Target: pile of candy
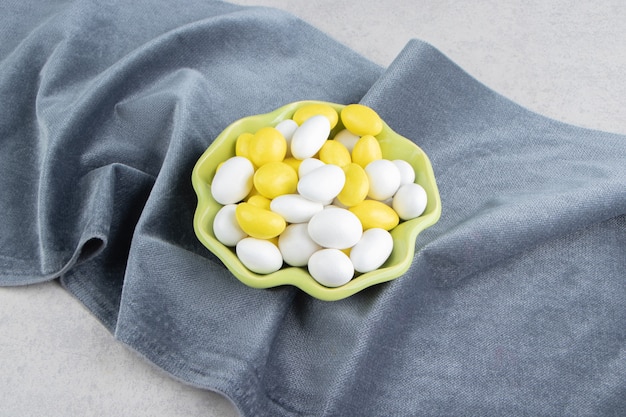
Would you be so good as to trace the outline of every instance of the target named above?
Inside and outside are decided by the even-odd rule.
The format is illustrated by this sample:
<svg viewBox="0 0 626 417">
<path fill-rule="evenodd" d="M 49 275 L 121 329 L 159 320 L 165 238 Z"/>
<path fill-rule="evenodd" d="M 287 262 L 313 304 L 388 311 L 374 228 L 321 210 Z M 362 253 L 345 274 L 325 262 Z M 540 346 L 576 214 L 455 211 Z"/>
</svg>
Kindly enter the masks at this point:
<svg viewBox="0 0 626 417">
<path fill-rule="evenodd" d="M 383 121 L 371 108 L 358 104 L 347 105 L 339 113 L 329 105 L 318 103 L 301 106 L 291 118 L 272 126 L 264 127 L 253 133 L 244 133 L 237 138 L 235 155 L 219 165 L 211 185 L 212 196 L 222 207 L 214 217 L 213 230 L 216 238 L 224 245 L 234 247 L 239 260 L 251 271 L 261 274 L 273 273 L 286 265 L 307 268 L 311 276 L 323 286 L 336 287 L 348 282 L 358 273 L 373 271 L 383 265 L 393 250 L 393 239 L 389 232 L 402 221 L 420 216 L 425 210 L 427 199 L 425 190 L 415 182 L 416 173 L 406 160 L 385 160 L 376 136 L 383 130 Z M 340 118 L 344 128 L 331 138 L 330 134 Z"/>
</svg>

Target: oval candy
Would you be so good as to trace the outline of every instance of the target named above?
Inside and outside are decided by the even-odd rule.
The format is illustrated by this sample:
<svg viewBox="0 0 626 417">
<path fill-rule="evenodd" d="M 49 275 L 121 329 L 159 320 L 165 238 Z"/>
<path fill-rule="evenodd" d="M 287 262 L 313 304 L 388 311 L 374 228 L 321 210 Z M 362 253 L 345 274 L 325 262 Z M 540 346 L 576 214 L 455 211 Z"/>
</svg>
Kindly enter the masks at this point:
<svg viewBox="0 0 626 417">
<path fill-rule="evenodd" d="M 428 199 L 425 189 L 421 185 L 414 183 L 406 184 L 401 186 L 394 197 L 392 202 L 392 206 L 402 220 L 407 220 L 418 217 L 425 211 Z"/>
<path fill-rule="evenodd" d="M 256 194 L 251 196 L 245 201 L 248 203 L 261 208 L 268 210 L 270 209 L 271 203 L 272 200 L 260 194 Z"/>
<path fill-rule="evenodd" d="M 362 236 L 358 243 L 352 248 L 349 255 L 355 270 L 362 273 L 369 272 L 379 268 L 389 257 L 393 249 L 393 238 L 389 232 L 380 228 L 372 228 L 363 232 Z"/>
<path fill-rule="evenodd" d="M 324 207 L 322 203 L 310 200 L 298 194 L 286 194 L 277 197 L 272 200 L 270 204 L 270 209 L 274 212 L 280 215 L 289 223 L 303 223 L 307 222 L 318 212 L 322 211 Z"/>
<path fill-rule="evenodd" d="M 360 138 L 360 136 L 354 134 L 347 129 L 343 129 L 336 134 L 333 139 L 343 144 L 347 148 L 350 153 L 353 149 L 356 143 Z"/>
<path fill-rule="evenodd" d="M 304 159 L 312 157 L 318 152 L 328 138 L 331 130 L 329 121 L 324 115 L 317 115 L 311 117 L 298 127 L 294 133 L 291 142 L 291 152 L 294 157 L 298 159 Z"/>
<path fill-rule="evenodd" d="M 327 164 L 333 164 L 338 166 L 343 167 L 351 163 L 351 157 L 350 153 L 346 147 L 341 142 L 333 140 L 327 140 L 324 144 L 319 151 L 319 159 L 323 162 Z"/>
<path fill-rule="evenodd" d="M 393 196 L 400 186 L 401 180 L 401 175 L 399 170 L 394 162 L 384 159 L 379 159 L 369 163 L 364 169 L 369 181 L 369 187 L 368 196 L 373 199 L 378 200 L 385 200 Z"/>
<path fill-rule="evenodd" d="M 399 224 L 399 216 L 392 208 L 382 202 L 375 200 L 365 200 L 362 202 L 347 209 L 358 217 L 364 230 L 375 228 L 381 228 L 385 230 L 391 230 Z"/>
<path fill-rule="evenodd" d="M 298 183 L 298 176 L 295 170 L 289 165 L 283 162 L 268 162 L 258 168 L 253 177 L 253 182 L 254 186 L 259 193 L 269 199 L 272 199 L 280 195 L 294 193 Z"/>
<path fill-rule="evenodd" d="M 241 156 L 245 157 L 249 159 L 249 147 L 250 141 L 254 135 L 247 132 L 240 134 L 236 140 L 235 155 L 237 156 Z"/>
<path fill-rule="evenodd" d="M 309 273 L 316 281 L 325 286 L 330 287 L 337 287 L 345 284 L 351 280 L 354 274 L 354 268 L 350 259 L 345 253 L 337 249 L 321 249 L 310 256 L 308 266 Z"/>
<path fill-rule="evenodd" d="M 281 162 L 283 162 L 292 167 L 296 172 L 297 173 L 299 173 L 299 168 L 301 164 L 304 161 L 295 158 L 291 156 L 292 157 L 287 157 Z"/>
<path fill-rule="evenodd" d="M 298 267 L 307 265 L 309 259 L 311 255 L 322 248 L 310 238 L 307 230 L 308 226 L 306 223 L 289 224 L 283 233 L 279 237 L 278 242 L 278 246 L 284 261 L 289 265 Z"/>
<path fill-rule="evenodd" d="M 293 120 L 299 125 L 301 125 L 312 116 L 321 115 L 325 116 L 329 121 L 331 129 L 334 128 L 338 121 L 339 116 L 337 112 L 334 108 L 329 105 L 321 103 L 313 103 L 311 104 L 305 105 L 296 110 L 292 117 Z"/>
<path fill-rule="evenodd" d="M 254 167 L 250 161 L 246 158 L 241 156 L 234 156 L 222 163 L 219 169 L 216 173 L 211 184 L 211 193 L 215 201 L 223 205 L 232 204 L 236 203 L 244 199 L 252 189 L 253 181 Z"/>
<path fill-rule="evenodd" d="M 292 119 L 285 119 L 277 124 L 275 127 L 283 136 L 289 142 L 292 138 L 293 134 L 298 127 L 298 123 L 297 123 Z"/>
<path fill-rule="evenodd" d="M 372 161 L 382 159 L 382 151 L 379 142 L 374 136 L 368 135 L 364 135 L 357 141 L 352 150 L 351 154 L 352 162 L 356 163 L 364 168 Z"/>
<path fill-rule="evenodd" d="M 257 131 L 250 140 L 248 147 L 249 158 L 256 167 L 259 167 L 269 162 L 278 162 L 284 159 L 286 155 L 286 141 L 281 132 L 272 127 L 263 127 Z"/>
<path fill-rule="evenodd" d="M 254 272 L 261 274 L 269 274 L 277 271 L 282 267 L 283 263 L 282 256 L 277 246 L 268 240 L 259 239 L 248 237 L 239 241 L 236 246 L 236 255 L 245 267 Z"/>
<path fill-rule="evenodd" d="M 401 175 L 401 185 L 412 183 L 414 182 L 416 177 L 414 167 L 406 161 L 402 159 L 397 159 L 392 161 L 396 165 Z"/>
<path fill-rule="evenodd" d="M 353 206 L 363 201 L 367 196 L 369 189 L 369 181 L 367 175 L 364 170 L 359 164 L 351 163 L 344 168 L 346 178 L 344 186 L 340 193 L 336 196 L 339 202 L 347 207 Z"/>
<path fill-rule="evenodd" d="M 357 216 L 353 213 L 345 209 L 335 207 L 330 209 L 325 209 L 319 212 L 312 217 L 308 224 L 308 231 L 311 238 L 318 244 L 326 248 L 345 249 L 353 246 L 358 242 L 362 235 L 362 226 Z"/>
<path fill-rule="evenodd" d="M 226 246 L 233 247 L 243 238 L 247 237 L 247 234 L 242 230 L 237 221 L 235 216 L 236 204 L 229 204 L 224 206 L 217 212 L 213 222 L 213 232 L 218 241 Z"/>
<path fill-rule="evenodd" d="M 237 205 L 235 212 L 237 221 L 243 231 L 252 237 L 260 239 L 270 239 L 275 237 L 282 233 L 286 226 L 285 220 L 278 214 L 271 211 L 253 205 L 249 203 L 241 203 Z"/>
<path fill-rule="evenodd" d="M 298 127 L 298 124 L 294 120 L 290 119 L 285 119 L 277 124 L 275 127 L 283 136 L 286 142 L 286 157 L 291 156 L 291 142 L 293 134 Z"/>
<path fill-rule="evenodd" d="M 307 174 L 315 169 L 320 167 L 324 165 L 324 162 L 316 158 L 307 158 L 302 160 L 299 166 L 298 170 L 298 174 L 299 178 L 303 177 Z"/>
<path fill-rule="evenodd" d="M 325 164 L 308 173 L 299 179 L 297 186 L 298 193 L 306 198 L 326 204 L 334 199 L 344 187 L 345 181 L 345 173 L 341 168 L 335 165 Z"/>
<path fill-rule="evenodd" d="M 341 111 L 340 115 L 342 122 L 347 129 L 353 133 L 360 136 L 367 135 L 375 136 L 381 132 L 383 128 L 383 122 L 379 115 L 371 108 L 360 104 L 351 104 L 344 107 Z"/>
</svg>

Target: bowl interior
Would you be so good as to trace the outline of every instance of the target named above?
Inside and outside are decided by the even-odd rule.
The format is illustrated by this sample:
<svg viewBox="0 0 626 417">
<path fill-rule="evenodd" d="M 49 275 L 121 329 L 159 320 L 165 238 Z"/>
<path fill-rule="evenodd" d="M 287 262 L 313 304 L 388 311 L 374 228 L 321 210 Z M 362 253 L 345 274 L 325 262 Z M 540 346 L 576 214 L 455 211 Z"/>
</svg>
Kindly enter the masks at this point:
<svg viewBox="0 0 626 417">
<path fill-rule="evenodd" d="M 197 161 L 192 174 L 192 182 L 198 198 L 198 204 L 194 217 L 194 229 L 199 240 L 221 260 L 224 264 L 240 281 L 249 286 L 257 288 L 267 288 L 282 285 L 294 285 L 310 295 L 319 299 L 330 301 L 342 299 L 370 286 L 397 278 L 406 272 L 410 266 L 414 255 L 416 238 L 421 231 L 437 222 L 441 212 L 441 202 L 432 167 L 427 156 L 416 144 L 392 131 L 385 122 L 382 132 L 377 136 L 385 159 L 404 159 L 412 165 L 416 172 L 416 182 L 423 186 L 427 193 L 428 201 L 425 211 L 420 217 L 402 222 L 391 231 L 394 242 L 394 248 L 388 260 L 377 270 L 358 275 L 345 285 L 333 288 L 326 287 L 320 284 L 309 275 L 306 268 L 292 267 L 285 267 L 278 271 L 267 275 L 257 274 L 247 269 L 238 259 L 233 248 L 226 247 L 216 239 L 212 227 L 214 217 L 222 206 L 213 199 L 209 189 L 218 164 L 235 155 L 235 143 L 238 136 L 245 132 L 255 133 L 259 129 L 265 126 L 274 126 L 283 120 L 291 117 L 298 107 L 311 103 L 323 103 L 318 101 L 303 101 L 286 105 L 270 113 L 243 118 L 231 124 L 218 136 Z M 339 112 L 345 105 L 326 102 Z M 330 136 L 343 128 L 340 120 Z"/>
</svg>

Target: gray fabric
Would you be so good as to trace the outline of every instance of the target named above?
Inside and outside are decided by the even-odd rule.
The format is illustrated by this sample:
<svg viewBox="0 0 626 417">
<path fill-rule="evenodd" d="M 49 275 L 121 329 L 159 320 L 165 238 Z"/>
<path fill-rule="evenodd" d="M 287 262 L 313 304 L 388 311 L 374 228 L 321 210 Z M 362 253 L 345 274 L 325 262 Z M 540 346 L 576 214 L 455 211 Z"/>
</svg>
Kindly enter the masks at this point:
<svg viewBox="0 0 626 417">
<path fill-rule="evenodd" d="M 224 392 L 245 416 L 626 415 L 626 137 L 566 125 L 529 112 L 479 84 L 431 46 L 416 40 L 409 43 L 390 68 L 382 69 L 289 14 L 270 9 L 241 7 L 214 1 L 11 2 L 0 5 L 0 190 L 0 285 L 26 285 L 58 278 L 118 339 L 176 377 L 193 385 Z M 338 302 L 320 302 L 289 286 L 262 291 L 242 286 L 196 238 L 191 224 L 196 201 L 189 179 L 194 163 L 216 135 L 233 120 L 303 99 L 319 99 L 343 103 L 362 102 L 375 108 L 393 129 L 415 141 L 430 155 L 444 203 L 441 221 L 418 236 L 415 260 L 405 276 Z"/>
</svg>

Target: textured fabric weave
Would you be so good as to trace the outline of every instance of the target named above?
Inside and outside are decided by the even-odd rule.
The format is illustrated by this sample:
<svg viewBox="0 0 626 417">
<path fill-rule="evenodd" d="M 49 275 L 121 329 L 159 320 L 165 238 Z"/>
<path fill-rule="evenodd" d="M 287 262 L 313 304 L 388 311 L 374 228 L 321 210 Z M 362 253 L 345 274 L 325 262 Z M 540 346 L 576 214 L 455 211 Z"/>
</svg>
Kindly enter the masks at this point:
<svg viewBox="0 0 626 417">
<path fill-rule="evenodd" d="M 0 208 L 0 285 L 22 285 L 57 279 L 121 341 L 182 381 L 228 395 L 244 416 L 626 415 L 626 137 L 575 127 L 529 112 L 479 83 L 434 48 L 417 40 L 410 42 L 389 68 L 383 69 L 291 15 L 272 9 L 242 7 L 215 1 L 9 1 L 0 7 Z M 338 302 L 320 302 L 289 286 L 261 291 L 243 286 L 196 238 L 191 224 L 196 202 L 190 179 L 195 161 L 223 128 L 240 117 L 270 111 L 287 103 L 306 99 L 366 104 L 374 108 L 394 130 L 416 142 L 432 159 L 444 210 L 439 223 L 418 235 L 415 260 L 406 275 Z"/>
</svg>

